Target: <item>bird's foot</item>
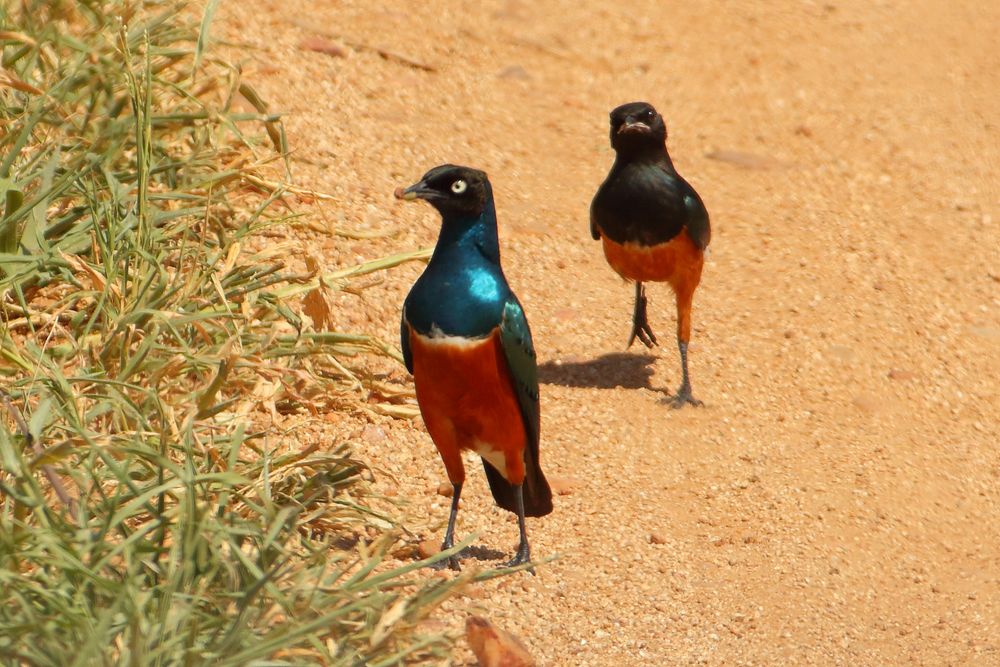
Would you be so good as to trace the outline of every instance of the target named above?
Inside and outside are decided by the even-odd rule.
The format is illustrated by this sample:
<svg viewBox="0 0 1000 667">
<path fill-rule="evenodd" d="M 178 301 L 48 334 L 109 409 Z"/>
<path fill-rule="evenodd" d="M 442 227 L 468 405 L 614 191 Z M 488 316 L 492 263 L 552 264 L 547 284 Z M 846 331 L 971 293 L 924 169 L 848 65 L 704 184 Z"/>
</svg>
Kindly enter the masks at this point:
<svg viewBox="0 0 1000 667">
<path fill-rule="evenodd" d="M 637 337 L 647 348 L 651 348 L 658 344 L 656 338 L 651 329 L 649 324 L 645 320 L 642 322 L 634 321 L 633 328 L 627 343 L 627 348 L 631 346 Z"/>
<path fill-rule="evenodd" d="M 461 550 L 460 552 L 434 563 L 429 566 L 432 569 L 440 571 L 446 568 L 455 571 L 460 571 Z M 446 542 L 442 544 L 441 551 L 444 551 L 450 549 L 454 546 L 452 542 Z"/>
<path fill-rule="evenodd" d="M 434 563 L 429 566 L 431 569 L 439 571 L 446 569 L 446 568 L 455 571 L 461 571 L 460 560 L 456 554 L 446 559 Z"/>
<path fill-rule="evenodd" d="M 530 548 L 526 543 L 522 543 L 519 547 L 515 557 L 502 565 L 505 567 L 515 567 L 531 561 Z M 535 571 L 533 567 L 529 567 L 525 570 L 533 575 L 534 575 Z"/>
<path fill-rule="evenodd" d="M 647 310 L 647 299 L 641 282 L 636 284 L 636 293 L 633 317 L 633 327 L 628 340 L 627 348 L 631 346 L 637 337 L 647 348 L 651 348 L 658 343 L 648 321 Z"/>
<path fill-rule="evenodd" d="M 682 385 L 676 394 L 668 399 L 668 403 L 675 409 L 679 409 L 689 404 L 696 407 L 700 407 L 704 405 L 702 401 L 693 397 L 690 385 Z"/>
</svg>

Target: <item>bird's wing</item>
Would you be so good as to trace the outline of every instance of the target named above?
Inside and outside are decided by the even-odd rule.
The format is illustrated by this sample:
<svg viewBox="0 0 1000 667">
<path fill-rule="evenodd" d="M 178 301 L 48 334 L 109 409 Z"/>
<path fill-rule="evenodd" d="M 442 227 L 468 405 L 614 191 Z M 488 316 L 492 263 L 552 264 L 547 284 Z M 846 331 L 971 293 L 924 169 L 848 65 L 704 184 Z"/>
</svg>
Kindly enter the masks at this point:
<svg viewBox="0 0 1000 667">
<path fill-rule="evenodd" d="M 405 304 L 404 306 L 401 318 L 400 333 L 400 346 L 406 368 L 411 374 L 413 371 L 413 360 L 410 345 L 410 328 L 406 316 Z"/>
<path fill-rule="evenodd" d="M 605 181 L 599 188 L 591 203 L 590 210 L 590 231 L 594 240 L 601 240 L 601 231 L 597 221 L 597 209 L 604 190 L 607 185 L 607 181 Z"/>
<path fill-rule="evenodd" d="M 528 444 L 533 460 L 538 461 L 540 425 L 539 391 L 536 354 L 532 342 L 530 330 L 523 309 L 515 297 L 506 302 L 500 328 L 500 339 L 503 350 L 512 378 L 526 431 Z"/>
<path fill-rule="evenodd" d="M 708 246 L 711 239 L 711 231 L 708 213 L 701 199 L 692 187 L 685 182 L 683 190 L 684 196 L 683 201 L 687 220 L 686 224 L 689 235 L 694 243 L 701 251 Z"/>
</svg>

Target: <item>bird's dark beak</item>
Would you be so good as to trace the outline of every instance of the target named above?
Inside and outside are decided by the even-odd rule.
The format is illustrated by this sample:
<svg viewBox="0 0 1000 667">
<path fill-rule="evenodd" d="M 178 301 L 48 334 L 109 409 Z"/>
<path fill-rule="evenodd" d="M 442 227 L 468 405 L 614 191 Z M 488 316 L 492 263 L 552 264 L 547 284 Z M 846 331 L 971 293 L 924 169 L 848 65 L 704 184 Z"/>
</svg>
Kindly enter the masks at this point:
<svg viewBox="0 0 1000 667">
<path fill-rule="evenodd" d="M 650 126 L 643 122 L 637 121 L 627 121 L 618 128 L 617 134 L 646 134 L 651 132 Z"/>
<path fill-rule="evenodd" d="M 423 180 L 406 188 L 399 187 L 394 191 L 394 195 L 397 199 L 411 201 L 420 198 L 428 198 L 434 191 L 429 188 Z"/>
</svg>

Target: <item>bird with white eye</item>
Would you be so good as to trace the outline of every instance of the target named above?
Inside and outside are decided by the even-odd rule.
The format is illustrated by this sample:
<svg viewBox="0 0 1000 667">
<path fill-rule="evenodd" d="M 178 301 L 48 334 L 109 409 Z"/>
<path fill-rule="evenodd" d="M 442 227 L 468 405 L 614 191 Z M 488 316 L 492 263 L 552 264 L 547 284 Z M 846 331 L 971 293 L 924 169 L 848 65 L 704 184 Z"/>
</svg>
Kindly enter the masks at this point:
<svg viewBox="0 0 1000 667">
<path fill-rule="evenodd" d="M 552 512 L 552 494 L 539 463 L 540 410 L 536 358 L 525 312 L 502 272 L 493 192 L 486 173 L 463 166 L 443 165 L 428 171 L 418 183 L 395 191 L 398 199 L 425 199 L 441 213 L 442 226 L 432 258 L 404 301 L 401 323 L 401 348 L 407 369 L 413 374 L 416 396 L 425 425 L 440 454 L 453 487 L 451 510 L 442 549 L 453 547 L 457 510 L 465 478 L 462 449 L 479 453 L 495 503 L 518 516 L 520 543 L 510 565 L 526 564 L 531 558 L 524 517 L 540 517 Z M 447 560 L 450 567 L 459 568 L 458 553 Z"/>
</svg>

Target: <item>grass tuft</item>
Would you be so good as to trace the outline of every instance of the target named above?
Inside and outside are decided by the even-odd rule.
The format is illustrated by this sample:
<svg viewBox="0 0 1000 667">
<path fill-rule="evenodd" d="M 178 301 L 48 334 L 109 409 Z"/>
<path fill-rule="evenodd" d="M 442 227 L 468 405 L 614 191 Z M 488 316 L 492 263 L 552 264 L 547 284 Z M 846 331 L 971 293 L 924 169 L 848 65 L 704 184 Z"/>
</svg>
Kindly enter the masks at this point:
<svg viewBox="0 0 1000 667">
<path fill-rule="evenodd" d="M 281 121 L 232 65 L 214 57 L 208 47 L 214 1 L 197 22 L 185 2 L 108 0 L 82 2 L 28 0 L 0 10 L 0 105 L 6 122 L 0 130 L 0 376 L 4 388 L 0 436 L 0 662 L 46 665 L 273 664 L 388 665 L 446 655 L 447 638 L 419 632 L 419 620 L 471 578 L 495 576 L 495 572 L 444 579 L 416 574 L 425 561 L 391 569 L 386 561 L 404 530 L 367 503 L 368 469 L 347 443 L 292 451 L 266 418 L 270 413 L 356 409 L 361 390 L 373 383 L 350 369 L 347 358 L 360 354 L 398 358 L 398 350 L 368 335 L 318 330 L 311 316 L 289 305 L 320 290 L 355 289 L 353 278 L 427 256 L 425 252 L 406 253 L 322 276 L 291 274 L 279 255 L 256 240 L 262 230 L 286 222 L 273 205 L 286 190 L 263 175 L 263 166 L 288 152 Z M 412 408 L 387 389 L 379 412 L 406 415 Z"/>
</svg>

